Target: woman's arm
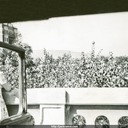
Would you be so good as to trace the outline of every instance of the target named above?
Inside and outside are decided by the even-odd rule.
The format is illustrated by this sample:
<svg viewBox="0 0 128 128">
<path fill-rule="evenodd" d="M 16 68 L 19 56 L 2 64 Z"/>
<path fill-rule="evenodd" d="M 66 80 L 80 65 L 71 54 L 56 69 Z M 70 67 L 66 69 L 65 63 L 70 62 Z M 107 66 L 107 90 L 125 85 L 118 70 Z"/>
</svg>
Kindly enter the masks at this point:
<svg viewBox="0 0 128 128">
<path fill-rule="evenodd" d="M 7 91 L 11 91 L 12 87 L 11 88 L 11 84 L 7 83 L 4 83 L 3 85 L 2 83 L 2 87 Z"/>
</svg>

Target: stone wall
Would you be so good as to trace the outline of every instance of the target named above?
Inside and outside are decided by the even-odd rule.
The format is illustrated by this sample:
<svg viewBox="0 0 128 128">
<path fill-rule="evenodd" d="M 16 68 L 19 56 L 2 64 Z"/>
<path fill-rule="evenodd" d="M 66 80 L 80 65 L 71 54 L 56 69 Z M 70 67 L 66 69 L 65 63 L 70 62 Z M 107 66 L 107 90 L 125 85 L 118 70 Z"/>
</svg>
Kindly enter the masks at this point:
<svg viewBox="0 0 128 128">
<path fill-rule="evenodd" d="M 28 112 L 32 114 L 34 116 L 35 120 L 35 124 L 49 124 L 54 125 L 54 124 L 58 125 L 62 125 L 66 124 L 67 125 L 72 124 L 72 120 L 75 115 L 80 115 L 84 117 L 87 125 L 94 125 L 95 123 L 96 118 L 101 115 L 107 117 L 111 125 L 116 125 L 118 124 L 118 120 L 123 116 L 128 116 L 128 89 L 126 88 L 76 88 L 78 89 L 72 88 L 49 88 L 41 89 L 38 88 L 34 89 L 28 89 L 27 92 L 28 100 L 27 98 L 28 104 Z"/>
</svg>

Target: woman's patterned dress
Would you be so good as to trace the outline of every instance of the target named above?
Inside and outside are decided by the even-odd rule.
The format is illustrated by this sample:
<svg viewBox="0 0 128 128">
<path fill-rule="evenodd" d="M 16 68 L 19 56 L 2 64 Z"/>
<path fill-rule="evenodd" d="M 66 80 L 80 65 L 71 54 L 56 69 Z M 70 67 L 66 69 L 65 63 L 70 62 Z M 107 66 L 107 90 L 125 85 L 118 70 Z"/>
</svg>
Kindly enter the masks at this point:
<svg viewBox="0 0 128 128">
<path fill-rule="evenodd" d="M 6 105 L 3 98 L 2 93 L 2 84 L 6 83 L 5 82 L 5 79 L 3 75 L 4 74 L 0 72 L 0 120 L 2 120 L 8 117 L 9 117 Z"/>
</svg>

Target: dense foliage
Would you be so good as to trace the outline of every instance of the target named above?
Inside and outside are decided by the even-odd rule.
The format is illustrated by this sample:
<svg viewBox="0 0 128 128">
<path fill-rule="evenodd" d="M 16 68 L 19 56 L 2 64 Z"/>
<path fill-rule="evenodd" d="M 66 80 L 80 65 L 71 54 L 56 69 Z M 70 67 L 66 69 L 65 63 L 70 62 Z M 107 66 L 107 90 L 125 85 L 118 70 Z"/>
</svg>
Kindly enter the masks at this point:
<svg viewBox="0 0 128 128">
<path fill-rule="evenodd" d="M 32 51 L 31 47 L 29 45 L 18 42 L 16 45 L 20 46 L 26 50 L 26 63 L 27 87 L 30 88 L 37 88 L 58 87 L 74 87 L 72 88 L 79 87 L 127 87 L 128 85 L 128 57 L 113 57 L 113 56 L 112 52 L 108 57 L 102 56 L 95 56 L 94 52 L 96 51 L 92 50 L 92 52 L 89 56 L 85 56 L 84 52 L 81 53 L 81 57 L 79 58 L 74 58 L 69 54 L 65 54 L 61 57 L 55 58 L 51 55 L 44 49 L 44 58 L 39 58 L 33 59 L 31 55 Z M 18 65 L 17 54 L 11 51 L 7 51 L 5 50 L 7 56 L 5 62 L 5 75 L 9 83 L 16 87 L 18 86 Z"/>
<path fill-rule="evenodd" d="M 128 85 L 128 58 L 126 57 L 118 57 L 114 58 L 111 53 L 109 57 L 100 56 L 96 57 L 85 57 L 84 53 L 82 52 L 81 58 L 72 58 L 70 54 L 65 54 L 61 57 L 59 57 L 56 59 L 51 56 L 45 49 L 44 52 L 45 57 L 43 58 L 37 58 L 34 62 L 34 66 L 32 66 L 29 72 L 31 72 L 31 75 L 27 82 L 29 88 L 33 88 L 52 87 L 127 87 Z"/>
<path fill-rule="evenodd" d="M 1 51 L 0 54 L 3 54 L 3 68 L 1 69 L 4 69 L 4 73 L 7 80 L 12 86 L 13 87 L 18 87 L 19 83 L 19 79 L 18 81 L 19 75 L 18 76 L 19 72 L 18 74 L 19 70 L 18 72 L 19 66 L 19 60 L 18 55 L 17 53 L 10 50 L 4 49 L 1 48 L 0 51 Z M 26 69 L 31 68 L 29 67 L 33 66 L 33 60 L 32 55 L 31 55 L 33 51 L 32 52 L 32 48 L 29 45 L 21 43 L 21 40 L 17 40 L 19 41 L 13 44 L 14 45 L 15 45 L 24 49 L 25 49 L 25 61 Z M 28 71 L 27 73 L 27 76 L 31 75 Z"/>
</svg>

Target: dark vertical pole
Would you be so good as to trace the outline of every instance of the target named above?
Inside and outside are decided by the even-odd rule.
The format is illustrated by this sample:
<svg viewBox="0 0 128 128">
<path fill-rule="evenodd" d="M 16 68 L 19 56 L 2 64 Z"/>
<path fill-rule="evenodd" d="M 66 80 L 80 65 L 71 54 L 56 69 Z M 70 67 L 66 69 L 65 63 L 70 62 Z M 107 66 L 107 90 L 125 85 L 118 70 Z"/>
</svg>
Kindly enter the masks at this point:
<svg viewBox="0 0 128 128">
<path fill-rule="evenodd" d="M 26 91 L 26 87 L 25 83 L 26 85 L 26 80 L 23 78 L 26 78 L 25 67 L 25 54 L 19 54 L 19 91 L 20 89 L 19 94 L 19 102 L 20 100 L 19 107 L 19 114 L 24 113 L 28 112 L 27 111 L 27 95 L 26 97 L 27 93 Z"/>
</svg>

